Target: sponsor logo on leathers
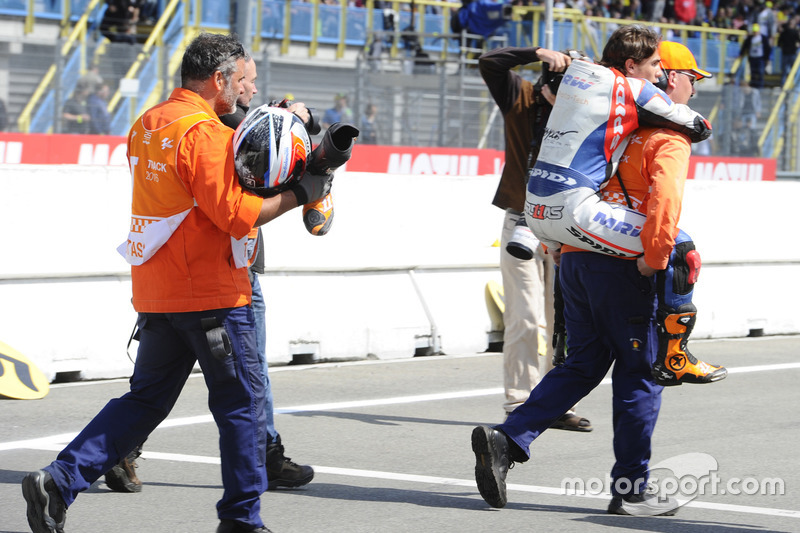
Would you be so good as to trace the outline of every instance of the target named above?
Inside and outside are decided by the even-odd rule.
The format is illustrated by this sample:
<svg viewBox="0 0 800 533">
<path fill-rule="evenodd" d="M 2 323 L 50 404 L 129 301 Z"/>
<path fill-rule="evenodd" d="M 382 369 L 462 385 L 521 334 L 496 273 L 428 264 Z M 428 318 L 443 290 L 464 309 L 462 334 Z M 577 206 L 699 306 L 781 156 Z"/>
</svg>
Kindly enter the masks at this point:
<svg viewBox="0 0 800 533">
<path fill-rule="evenodd" d="M 628 235 L 635 237 L 641 233 L 642 227 L 640 226 L 635 226 L 629 223 L 623 221 L 619 221 L 611 217 L 606 217 L 604 213 L 597 213 L 593 219 L 593 221 L 598 223 L 615 232 L 617 232 L 623 235 Z"/>
<path fill-rule="evenodd" d="M 551 206 L 539 204 L 531 204 L 526 202 L 525 207 L 525 213 L 532 218 L 540 220 L 550 219 L 551 220 L 558 220 L 562 219 L 562 213 L 565 206 Z"/>
<path fill-rule="evenodd" d="M 608 255 L 623 257 L 628 257 L 624 254 L 616 251 L 588 237 L 576 228 L 571 226 L 567 231 L 584 243 L 587 244 L 590 249 Z"/>
<path fill-rule="evenodd" d="M 573 186 L 577 184 L 577 181 L 573 178 L 565 176 L 539 168 L 534 168 L 530 174 L 530 178 L 541 178 L 549 180 L 557 183 L 561 183 L 568 186 Z"/>
<path fill-rule="evenodd" d="M 562 84 L 564 84 L 575 87 L 579 89 L 584 90 L 589 89 L 594 83 L 587 80 L 583 78 L 579 78 L 574 76 L 570 74 L 565 74 L 562 80 Z"/>
</svg>

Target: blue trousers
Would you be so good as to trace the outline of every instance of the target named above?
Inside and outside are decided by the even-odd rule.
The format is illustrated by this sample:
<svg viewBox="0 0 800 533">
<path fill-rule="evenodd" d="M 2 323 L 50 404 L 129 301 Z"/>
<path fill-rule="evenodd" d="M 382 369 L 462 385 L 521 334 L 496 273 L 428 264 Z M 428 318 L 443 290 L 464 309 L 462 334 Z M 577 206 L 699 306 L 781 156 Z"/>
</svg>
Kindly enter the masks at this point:
<svg viewBox="0 0 800 533">
<path fill-rule="evenodd" d="M 256 273 L 251 273 L 252 285 L 252 306 L 255 319 L 257 353 L 259 362 L 261 366 L 265 390 L 266 406 L 265 404 L 266 422 L 266 431 L 267 445 L 275 443 L 279 443 L 279 435 L 275 428 L 274 421 L 274 404 L 268 372 L 268 361 L 266 355 L 266 325 L 265 320 L 266 306 L 258 276 Z"/>
<path fill-rule="evenodd" d="M 265 465 L 266 451 L 265 437 L 264 384 L 257 356 L 253 313 L 249 306 L 187 313 L 139 313 L 140 342 L 129 393 L 110 401 L 45 470 L 51 474 L 67 506 L 83 491 L 145 439 L 171 411 L 196 361 L 200 363 L 209 393 L 208 405 L 218 427 L 222 477 L 224 492 L 217 505 L 219 519 L 234 520 L 255 528 L 264 526 L 260 516 L 260 496 L 267 488 Z M 231 340 L 231 355 L 219 359 L 212 354 L 200 319 L 215 316 Z"/>
<path fill-rule="evenodd" d="M 611 493 L 624 495 L 632 491 L 643 491 L 647 484 L 652 435 L 660 408 L 662 387 L 655 384 L 650 374 L 658 346 L 655 321 L 656 295 L 654 280 L 639 275 L 635 262 L 589 252 L 569 252 L 562 255 L 559 273 L 564 302 L 568 350 L 566 364 L 549 371 L 531 393 L 527 401 L 511 413 L 503 424 L 496 427 L 507 435 L 530 458 L 530 444 L 555 421 L 599 384 L 612 365 L 614 452 L 616 461 L 611 473 L 613 484 Z"/>
</svg>

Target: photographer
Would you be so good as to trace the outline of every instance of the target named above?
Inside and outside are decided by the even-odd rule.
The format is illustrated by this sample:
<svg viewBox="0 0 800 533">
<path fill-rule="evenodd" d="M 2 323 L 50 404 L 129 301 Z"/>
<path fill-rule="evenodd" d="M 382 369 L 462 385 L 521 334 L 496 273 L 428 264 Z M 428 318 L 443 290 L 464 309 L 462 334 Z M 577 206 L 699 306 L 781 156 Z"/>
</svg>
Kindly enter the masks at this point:
<svg viewBox="0 0 800 533">
<path fill-rule="evenodd" d="M 545 364 L 540 367 L 539 350 L 539 324 L 547 323 L 546 339 L 553 334 L 553 286 L 554 270 L 552 256 L 546 255 L 538 242 L 529 242 L 529 260 L 521 259 L 518 253 L 510 254 L 506 247 L 512 242 L 517 221 L 522 221 L 523 229 L 527 230 L 522 217 L 529 169 L 538 155 L 539 147 L 555 96 L 546 84 L 547 72 L 534 84 L 524 79 L 511 69 L 519 66 L 540 61 L 547 63 L 552 71 L 563 71 L 571 60 L 566 54 L 541 48 L 501 48 L 483 54 L 479 61 L 480 72 L 503 116 L 505 127 L 505 165 L 492 204 L 506 211 L 501 240 L 501 255 L 500 262 L 505 298 L 503 357 L 504 363 L 505 410 L 508 414 L 525 401 L 542 376 L 551 368 L 552 349 L 549 345 Z M 553 428 L 580 431 L 592 431 L 591 422 L 568 411 L 554 424 Z M 529 230 L 527 234 L 535 241 Z"/>
</svg>

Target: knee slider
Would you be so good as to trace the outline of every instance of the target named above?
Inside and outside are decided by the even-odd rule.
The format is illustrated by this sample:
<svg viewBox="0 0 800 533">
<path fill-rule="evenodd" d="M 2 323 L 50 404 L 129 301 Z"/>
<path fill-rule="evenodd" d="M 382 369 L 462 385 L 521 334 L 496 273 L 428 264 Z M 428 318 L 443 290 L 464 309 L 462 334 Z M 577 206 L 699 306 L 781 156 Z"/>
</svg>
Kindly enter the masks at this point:
<svg viewBox="0 0 800 533">
<path fill-rule="evenodd" d="M 692 241 L 688 241 L 676 244 L 674 253 L 673 278 L 674 292 L 677 294 L 687 294 L 693 289 L 693 285 L 698 281 L 701 264 L 701 260 L 700 255 Z"/>
<path fill-rule="evenodd" d="M 699 252 L 696 250 L 692 250 L 686 253 L 686 261 L 688 269 L 688 276 L 687 280 L 689 284 L 694 284 L 698 281 L 701 265 L 701 260 Z"/>
</svg>

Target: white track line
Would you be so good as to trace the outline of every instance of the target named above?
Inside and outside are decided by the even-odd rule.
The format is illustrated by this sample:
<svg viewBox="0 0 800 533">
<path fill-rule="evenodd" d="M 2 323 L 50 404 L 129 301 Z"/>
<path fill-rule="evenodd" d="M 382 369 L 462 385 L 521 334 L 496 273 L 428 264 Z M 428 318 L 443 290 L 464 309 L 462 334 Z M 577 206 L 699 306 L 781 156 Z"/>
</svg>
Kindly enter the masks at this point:
<svg viewBox="0 0 800 533">
<path fill-rule="evenodd" d="M 499 387 L 466 391 L 409 396 L 357 401 L 336 402 L 285 407 L 275 409 L 275 414 L 285 414 L 315 411 L 328 411 L 366 407 L 403 404 L 466 398 L 503 394 L 503 389 Z M 0 443 L 0 452 L 22 448 L 47 449 L 50 445 L 69 442 L 78 432 L 33 439 Z M 800 362 L 768 365 L 758 365 L 743 367 L 729 368 L 729 373 L 738 374 L 767 371 L 776 371 L 796 369 L 800 368 Z M 158 426 L 159 429 L 209 423 L 213 423 L 213 417 L 209 414 L 197 416 L 167 419 Z M 605 378 L 599 385 L 607 385 L 611 383 L 611 378 Z"/>
<path fill-rule="evenodd" d="M 325 474 L 337 476 L 365 478 L 372 479 L 398 481 L 423 484 L 475 488 L 475 481 L 462 479 L 440 477 L 358 469 L 353 469 L 312 465 L 316 474 Z M 713 503 L 694 500 L 683 506 L 720 511 L 792 518 L 800 518 L 800 511 L 771 508 Z M 594 494 L 577 494 L 555 487 L 515 484 L 507 484 L 507 490 L 512 491 L 540 494 L 590 498 L 607 500 L 612 496 L 608 493 Z M 199 464 L 220 465 L 220 458 L 216 457 L 143 451 L 142 458 Z M 60 451 L 60 446 L 40 447 L 49 451 Z"/>
<path fill-rule="evenodd" d="M 282 414 L 315 411 L 322 411 L 446 400 L 502 394 L 502 387 L 458 392 L 419 395 L 370 400 L 324 403 L 290 407 L 276 409 L 276 413 Z M 355 469 L 319 466 L 313 466 L 316 472 L 324 474 L 453 486 L 475 487 L 475 480 L 468 480 Z M 19 449 L 32 449 L 59 452 L 78 432 L 61 434 L 40 438 L 0 443 L 0 452 Z M 694 500 L 685 506 L 721 511 L 795 518 L 800 518 L 800 511 L 705 502 Z M 214 457 L 146 451 L 142 454 L 142 458 L 204 464 L 220 464 L 220 457 Z M 560 488 L 529 485 L 507 484 L 508 490 L 541 494 L 575 496 L 593 498 L 609 498 L 610 494 L 571 494 Z M 211 414 L 165 420 L 157 429 L 209 423 L 214 423 Z M 770 365 L 759 365 L 729 369 L 729 373 L 746 373 L 766 371 L 775 371 L 800 368 L 800 362 Z M 611 381 L 609 378 L 602 380 L 601 385 L 609 385 Z"/>
</svg>

